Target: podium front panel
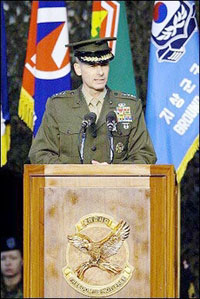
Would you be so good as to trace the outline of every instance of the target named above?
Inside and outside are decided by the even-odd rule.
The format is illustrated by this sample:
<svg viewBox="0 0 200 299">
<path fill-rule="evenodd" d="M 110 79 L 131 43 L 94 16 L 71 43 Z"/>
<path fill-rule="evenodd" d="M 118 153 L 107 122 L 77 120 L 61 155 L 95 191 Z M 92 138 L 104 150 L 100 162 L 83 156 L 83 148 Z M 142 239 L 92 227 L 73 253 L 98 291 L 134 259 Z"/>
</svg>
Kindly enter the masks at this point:
<svg viewBox="0 0 200 299">
<path fill-rule="evenodd" d="M 78 165 L 49 165 L 41 166 L 27 165 L 25 169 L 24 183 L 25 187 L 24 208 L 24 241 L 25 257 L 24 280 L 25 284 L 24 291 L 26 297 L 61 298 L 146 298 L 155 297 L 162 298 L 173 297 L 177 292 L 177 217 L 173 213 L 178 209 L 175 195 L 173 167 L 168 166 L 157 169 L 148 165 L 133 166 L 115 165 L 104 166 Z"/>
</svg>

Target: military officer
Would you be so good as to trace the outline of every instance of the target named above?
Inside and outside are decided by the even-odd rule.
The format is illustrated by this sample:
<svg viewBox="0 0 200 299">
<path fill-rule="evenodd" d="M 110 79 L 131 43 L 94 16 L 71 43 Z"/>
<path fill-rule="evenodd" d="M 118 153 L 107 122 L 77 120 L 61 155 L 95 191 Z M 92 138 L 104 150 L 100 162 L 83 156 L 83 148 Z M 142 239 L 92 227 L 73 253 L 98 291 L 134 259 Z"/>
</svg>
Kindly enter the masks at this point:
<svg viewBox="0 0 200 299">
<path fill-rule="evenodd" d="M 14 236 L 10 236 L 12 237 L 1 237 L 1 298 L 23 298 L 22 270 L 23 263 L 22 256 L 22 245 L 19 239 Z"/>
<path fill-rule="evenodd" d="M 118 91 L 110 90 L 107 84 L 109 69 L 109 63 L 114 57 L 108 45 L 108 41 L 117 39 L 115 38 L 97 38 L 66 45 L 73 47 L 75 59 L 74 68 L 76 74 L 82 78 L 82 84 L 77 90 L 68 90 L 55 95 L 48 99 L 45 111 L 41 125 L 31 147 L 29 154 L 31 163 L 38 164 L 75 164 L 81 163 L 88 164 L 109 163 L 154 164 L 156 161 L 156 155 L 145 124 L 141 101 L 134 96 Z M 89 126 L 84 132 L 84 140 L 82 127 L 84 116 L 90 112 L 94 112 L 97 118 L 93 126 Z M 111 147 L 111 140 L 108 133 L 107 119 L 106 117 L 111 110 L 116 116 L 115 124 L 112 131 L 112 150 Z"/>
</svg>

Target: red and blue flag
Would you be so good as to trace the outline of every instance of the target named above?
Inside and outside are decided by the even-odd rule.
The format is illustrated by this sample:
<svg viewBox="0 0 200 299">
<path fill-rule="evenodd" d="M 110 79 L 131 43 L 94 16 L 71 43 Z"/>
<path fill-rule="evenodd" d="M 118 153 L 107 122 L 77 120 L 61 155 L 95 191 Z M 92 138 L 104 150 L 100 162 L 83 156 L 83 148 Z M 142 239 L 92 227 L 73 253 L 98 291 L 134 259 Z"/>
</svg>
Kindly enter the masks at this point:
<svg viewBox="0 0 200 299">
<path fill-rule="evenodd" d="M 71 89 L 71 70 L 69 49 L 64 46 L 69 43 L 66 1 L 32 1 L 32 5 L 30 25 L 28 39 L 26 58 L 25 62 L 22 85 L 19 103 L 19 116 L 28 126 L 33 131 L 33 135 L 35 136 L 40 126 L 45 109 L 47 99 L 51 96 L 62 91 Z"/>
</svg>

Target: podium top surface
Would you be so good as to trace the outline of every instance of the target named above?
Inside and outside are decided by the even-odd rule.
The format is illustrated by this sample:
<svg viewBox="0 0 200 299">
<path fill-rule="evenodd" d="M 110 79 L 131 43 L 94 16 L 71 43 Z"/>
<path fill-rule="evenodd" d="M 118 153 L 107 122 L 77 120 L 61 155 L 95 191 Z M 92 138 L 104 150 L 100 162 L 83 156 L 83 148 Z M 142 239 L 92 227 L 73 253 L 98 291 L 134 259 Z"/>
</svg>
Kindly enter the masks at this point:
<svg viewBox="0 0 200 299">
<path fill-rule="evenodd" d="M 175 174 L 174 165 L 158 165 L 136 164 L 118 164 L 106 165 L 98 164 L 100 165 L 83 164 L 85 165 L 77 164 L 25 164 L 24 167 L 24 175 L 29 175 L 43 176 L 56 175 L 54 176 L 61 175 L 111 175 L 115 176 L 122 175 L 143 176 Z"/>
</svg>

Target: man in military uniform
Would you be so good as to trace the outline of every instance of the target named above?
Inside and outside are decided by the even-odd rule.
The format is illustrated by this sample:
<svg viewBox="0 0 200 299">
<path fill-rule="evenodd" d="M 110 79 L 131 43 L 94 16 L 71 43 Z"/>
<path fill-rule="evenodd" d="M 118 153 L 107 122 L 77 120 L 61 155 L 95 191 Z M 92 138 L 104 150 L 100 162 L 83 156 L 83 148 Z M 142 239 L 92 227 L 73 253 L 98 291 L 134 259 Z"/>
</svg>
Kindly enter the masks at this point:
<svg viewBox="0 0 200 299">
<path fill-rule="evenodd" d="M 117 91 L 113 91 L 106 85 L 109 71 L 109 63 L 114 57 L 108 45 L 108 41 L 117 39 L 115 38 L 98 38 L 65 45 L 73 47 L 75 59 L 74 68 L 76 74 L 82 77 L 83 84 L 76 90 L 62 92 L 49 98 L 46 105 L 46 110 L 43 117 L 42 123 L 31 147 L 29 155 L 31 163 L 40 164 L 57 164 L 61 163 L 74 164 L 78 163 L 91 164 L 96 164 L 100 163 L 107 164 L 111 163 L 152 164 L 156 162 L 156 155 L 145 124 L 141 101 L 134 96 Z M 92 111 L 97 117 L 94 124 L 83 131 L 83 117 Z M 110 122 L 114 124 L 109 136 L 107 115 L 112 111 L 116 116 L 116 120 Z"/>
<path fill-rule="evenodd" d="M 2 239 L 1 237 L 1 298 L 23 298 L 22 274 L 22 267 L 23 263 L 22 258 L 22 247 L 20 241 L 15 237 L 11 237 L 7 238 L 3 237 Z"/>
</svg>

